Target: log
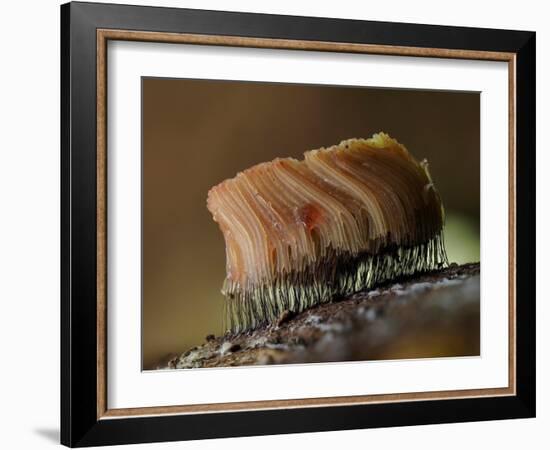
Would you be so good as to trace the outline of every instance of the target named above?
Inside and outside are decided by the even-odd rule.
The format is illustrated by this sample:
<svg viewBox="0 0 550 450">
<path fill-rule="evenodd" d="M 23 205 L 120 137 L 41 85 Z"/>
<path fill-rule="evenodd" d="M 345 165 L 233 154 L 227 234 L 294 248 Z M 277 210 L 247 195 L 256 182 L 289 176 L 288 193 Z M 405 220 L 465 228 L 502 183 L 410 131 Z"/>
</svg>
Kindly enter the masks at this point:
<svg viewBox="0 0 550 450">
<path fill-rule="evenodd" d="M 448 268 L 407 278 L 402 278 L 376 288 L 309 309 L 299 314 L 287 311 L 280 316 L 277 323 L 240 334 L 227 333 L 222 336 L 207 336 L 204 344 L 169 359 L 167 363 L 158 365 L 157 369 L 178 369 L 257 365 L 285 364 L 420 358 L 470 356 L 480 355 L 480 270 L 478 262 L 464 265 L 451 264 Z"/>
</svg>

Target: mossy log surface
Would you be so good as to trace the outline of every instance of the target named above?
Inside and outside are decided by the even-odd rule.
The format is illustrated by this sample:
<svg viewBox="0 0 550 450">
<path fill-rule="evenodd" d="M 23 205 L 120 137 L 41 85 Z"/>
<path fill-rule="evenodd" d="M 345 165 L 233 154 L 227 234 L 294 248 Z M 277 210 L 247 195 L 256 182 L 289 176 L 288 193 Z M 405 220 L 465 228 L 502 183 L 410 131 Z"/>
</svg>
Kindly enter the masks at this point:
<svg viewBox="0 0 550 450">
<path fill-rule="evenodd" d="M 241 334 L 227 334 L 217 337 L 210 335 L 206 337 L 205 343 L 182 354 L 167 358 L 167 362 L 159 364 L 158 369 L 178 369 L 252 365 L 285 364 L 440 357 L 470 356 L 479 355 L 480 345 L 480 274 L 479 263 L 462 265 L 451 264 L 448 268 L 394 281 L 370 290 L 312 308 L 297 315 L 288 310 L 279 319 L 277 323 Z"/>
</svg>

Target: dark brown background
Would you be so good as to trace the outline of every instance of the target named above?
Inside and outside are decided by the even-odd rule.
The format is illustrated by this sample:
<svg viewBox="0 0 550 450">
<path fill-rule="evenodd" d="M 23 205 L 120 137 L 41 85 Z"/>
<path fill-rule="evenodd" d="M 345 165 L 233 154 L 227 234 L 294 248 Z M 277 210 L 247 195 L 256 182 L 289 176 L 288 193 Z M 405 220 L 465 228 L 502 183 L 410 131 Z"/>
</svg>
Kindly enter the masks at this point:
<svg viewBox="0 0 550 450">
<path fill-rule="evenodd" d="M 441 195 L 447 212 L 446 244 L 450 260 L 460 262 L 479 261 L 479 93 L 446 92 L 197 80 L 143 78 L 143 368 L 152 368 L 169 353 L 179 353 L 201 343 L 208 333 L 222 333 L 223 298 L 219 291 L 225 275 L 224 243 L 221 233 L 206 208 L 206 194 L 212 186 L 254 164 L 278 157 L 294 156 L 299 159 L 305 150 L 331 145 L 352 137 L 369 137 L 375 132 L 384 131 L 405 145 L 417 159 L 428 158 L 432 177 Z"/>
</svg>

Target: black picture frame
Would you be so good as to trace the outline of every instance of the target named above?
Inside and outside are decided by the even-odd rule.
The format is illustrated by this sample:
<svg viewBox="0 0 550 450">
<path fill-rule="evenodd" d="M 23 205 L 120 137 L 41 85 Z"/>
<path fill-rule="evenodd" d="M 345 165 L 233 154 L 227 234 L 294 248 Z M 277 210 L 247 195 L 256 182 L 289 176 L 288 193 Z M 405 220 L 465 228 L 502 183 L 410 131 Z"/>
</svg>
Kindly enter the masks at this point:
<svg viewBox="0 0 550 450">
<path fill-rule="evenodd" d="M 535 63 L 535 32 L 349 20 L 88 3 L 77 2 L 61 5 L 61 443 L 72 447 L 320 431 L 535 417 Z M 132 30 L 281 39 L 503 52 L 516 54 L 516 273 L 516 395 L 475 398 L 248 411 L 222 413 L 166 415 L 120 418 L 113 420 L 98 418 L 97 407 L 97 264 L 96 80 L 97 29 Z"/>
</svg>

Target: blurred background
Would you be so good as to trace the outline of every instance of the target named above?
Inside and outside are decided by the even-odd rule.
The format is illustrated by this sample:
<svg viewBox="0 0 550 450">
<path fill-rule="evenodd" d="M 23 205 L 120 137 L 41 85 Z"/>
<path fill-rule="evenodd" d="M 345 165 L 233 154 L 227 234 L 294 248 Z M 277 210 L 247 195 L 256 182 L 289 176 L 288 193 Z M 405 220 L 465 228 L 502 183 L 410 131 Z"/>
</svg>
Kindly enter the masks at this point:
<svg viewBox="0 0 550 450">
<path fill-rule="evenodd" d="M 431 175 L 446 208 L 445 241 L 450 262 L 460 263 L 479 261 L 480 152 L 479 93 L 426 91 L 353 87 L 200 80 L 143 78 L 143 319 L 142 323 L 143 369 L 152 369 L 172 354 L 181 353 L 203 342 L 207 334 L 222 334 L 223 297 L 219 291 L 226 273 L 223 236 L 206 208 L 207 191 L 213 186 L 252 165 L 278 157 L 301 158 L 304 151 L 334 144 L 348 138 L 368 137 L 382 130 L 406 146 L 417 159 L 428 158 Z"/>
</svg>

